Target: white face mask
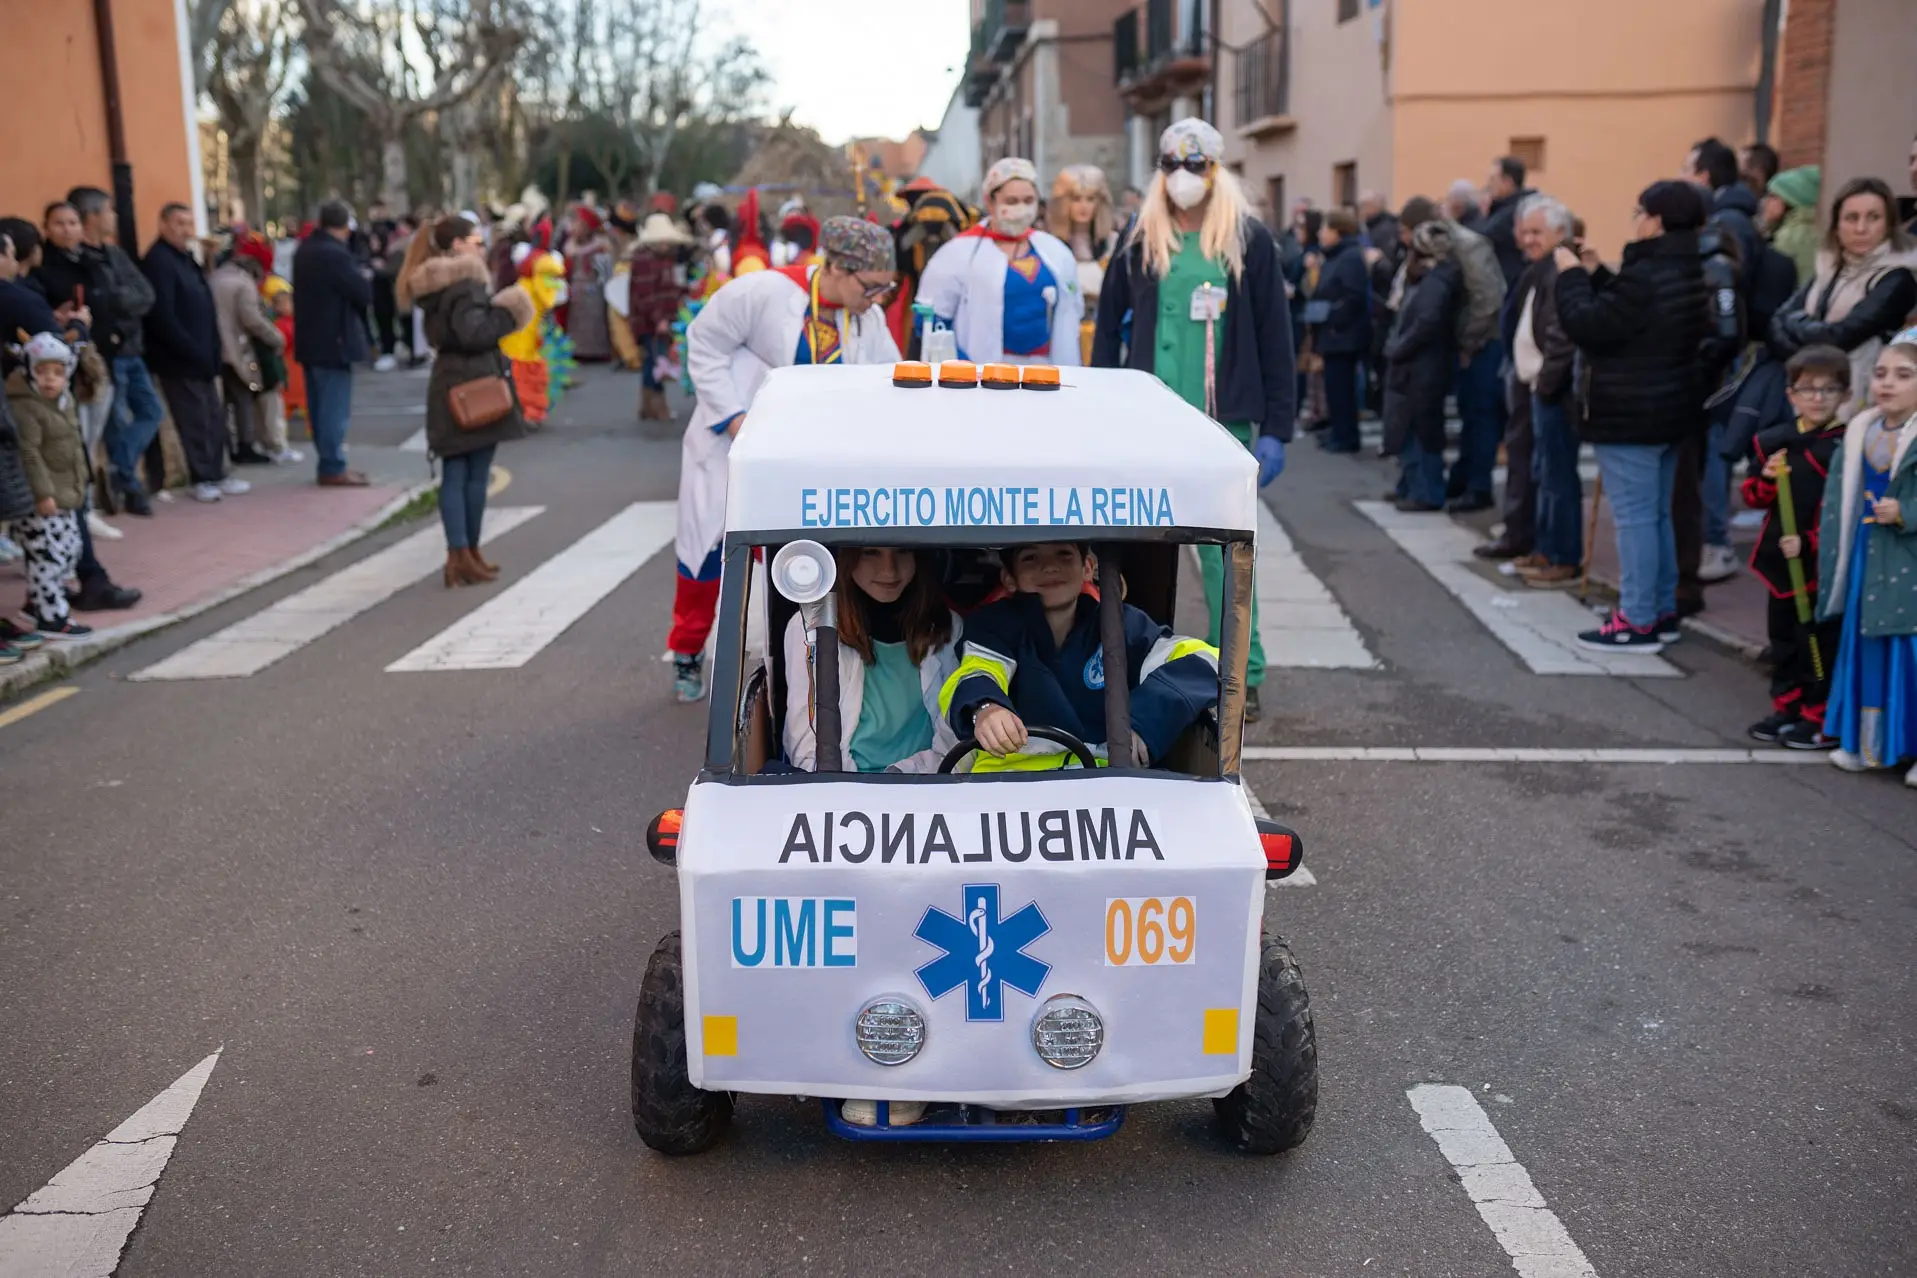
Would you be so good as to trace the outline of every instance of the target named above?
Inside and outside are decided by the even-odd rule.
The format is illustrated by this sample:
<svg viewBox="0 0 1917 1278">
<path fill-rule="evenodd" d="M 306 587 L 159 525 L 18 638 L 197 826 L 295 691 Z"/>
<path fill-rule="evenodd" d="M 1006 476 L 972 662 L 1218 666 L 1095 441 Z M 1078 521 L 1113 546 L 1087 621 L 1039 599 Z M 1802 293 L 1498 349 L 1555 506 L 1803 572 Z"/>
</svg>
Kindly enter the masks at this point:
<svg viewBox="0 0 1917 1278">
<path fill-rule="evenodd" d="M 1032 227 L 1037 218 L 1037 205 L 1035 201 L 998 204 L 992 219 L 993 228 L 1008 235 L 1020 235 Z"/>
<path fill-rule="evenodd" d="M 1188 210 L 1203 202 L 1209 191 L 1209 184 L 1206 178 L 1184 169 L 1179 169 L 1166 178 L 1165 186 L 1169 198 L 1179 209 Z"/>
</svg>

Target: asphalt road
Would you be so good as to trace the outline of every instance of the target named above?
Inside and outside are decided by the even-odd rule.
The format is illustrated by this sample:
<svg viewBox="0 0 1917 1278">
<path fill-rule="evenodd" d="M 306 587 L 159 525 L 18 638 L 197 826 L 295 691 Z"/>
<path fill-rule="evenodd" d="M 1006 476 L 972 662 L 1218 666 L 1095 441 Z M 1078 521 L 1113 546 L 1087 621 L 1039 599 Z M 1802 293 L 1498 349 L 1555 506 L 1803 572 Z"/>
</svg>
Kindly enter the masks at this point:
<svg viewBox="0 0 1917 1278">
<path fill-rule="evenodd" d="M 1268 806 L 1307 835 L 1316 886 L 1271 892 L 1269 921 L 1293 942 L 1314 999 L 1323 1084 L 1316 1131 L 1292 1155 L 1249 1160 L 1216 1141 L 1206 1102 L 1141 1107 L 1115 1139 L 1088 1146 L 868 1147 L 836 1140 L 810 1104 L 747 1097 L 724 1144 L 700 1157 L 668 1161 L 640 1145 L 626 1110 L 631 1013 L 648 953 L 677 918 L 674 876 L 644 854 L 644 823 L 682 799 L 703 739 L 703 709 L 669 704 L 670 551 L 658 554 L 519 670 L 389 675 L 383 667 L 471 611 L 476 595 L 425 580 L 249 679 L 139 683 L 125 677 L 415 531 L 400 527 L 80 672 L 78 694 L 0 729 L 0 1204 L 18 1203 L 209 1052 L 223 1053 L 119 1267 L 124 1275 L 981 1272 L 1496 1275 L 1513 1265 L 1406 1097 L 1424 1082 L 1468 1087 L 1598 1275 L 1902 1274 L 1917 1271 L 1916 796 L 1891 777 L 1847 777 L 1825 767 L 1257 762 L 1246 773 Z M 1349 503 L 1382 487 L 1382 468 L 1301 448 L 1273 498 L 1292 539 L 1384 664 L 1376 671 L 1273 670 L 1254 745 L 1736 746 L 1766 700 L 1756 671 L 1697 640 L 1669 654 L 1683 681 L 1533 676 Z M 674 495 L 678 437 L 632 420 L 633 380 L 594 377 L 545 434 L 501 452 L 513 481 L 494 503 L 547 507 L 490 551 L 513 575 L 548 560 L 630 503 Z M 370 408 L 401 406 L 422 384 L 393 374 L 362 391 Z M 366 438 L 395 444 L 418 420 L 394 410 L 365 416 Z"/>
</svg>

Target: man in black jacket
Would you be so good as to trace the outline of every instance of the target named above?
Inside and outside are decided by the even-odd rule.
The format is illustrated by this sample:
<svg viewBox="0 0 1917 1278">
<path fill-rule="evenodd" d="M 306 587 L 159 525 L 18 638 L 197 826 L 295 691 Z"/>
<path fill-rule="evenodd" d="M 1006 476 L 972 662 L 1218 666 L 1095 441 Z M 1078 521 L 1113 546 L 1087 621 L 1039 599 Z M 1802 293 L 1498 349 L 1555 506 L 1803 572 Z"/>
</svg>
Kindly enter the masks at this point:
<svg viewBox="0 0 1917 1278">
<path fill-rule="evenodd" d="M 1313 350 L 1322 356 L 1328 427 L 1319 437 L 1320 447 L 1330 453 L 1353 454 L 1361 449 L 1358 418 L 1360 370 L 1372 347 L 1372 298 L 1371 279 L 1355 214 L 1342 208 L 1327 214 L 1319 239 L 1326 255 L 1311 302 L 1320 303 L 1324 316 L 1312 329 Z"/>
<path fill-rule="evenodd" d="M 1495 160 L 1491 168 L 1487 188 L 1490 199 L 1483 224 L 1477 228 L 1493 244 L 1509 290 L 1527 265 L 1516 238 L 1516 220 L 1521 202 L 1535 192 L 1525 186 L 1526 168 L 1522 161 L 1511 155 Z"/>
<path fill-rule="evenodd" d="M 215 307 L 205 274 L 190 250 L 196 227 L 191 209 L 172 202 L 161 209 L 159 235 L 143 258 L 143 269 L 154 290 L 155 302 L 145 319 L 144 332 L 148 366 L 159 381 L 185 453 L 194 499 L 210 503 L 251 490 L 249 483 L 237 477 L 225 477 L 227 427 L 216 384 L 221 362 Z"/>
<path fill-rule="evenodd" d="M 110 369 L 114 384 L 113 406 L 104 437 L 115 489 L 120 495 L 122 508 L 134 515 L 151 515 L 152 507 L 139 475 L 139 461 L 157 436 L 165 412 L 144 359 L 144 319 L 155 302 L 154 290 L 138 266 L 115 242 L 116 213 L 109 194 L 96 187 L 75 187 L 66 197 L 80 220 L 81 240 L 71 253 L 49 255 L 42 269 L 50 278 L 64 268 L 71 273 L 70 285 L 84 284 L 94 319 L 91 333 Z"/>
<path fill-rule="evenodd" d="M 347 468 L 344 451 L 351 414 L 353 365 L 368 358 L 365 317 L 373 296 L 370 268 L 362 266 L 348 246 L 353 218 L 344 202 L 330 201 L 320 207 L 317 229 L 296 250 L 293 267 L 295 310 L 294 356 L 305 369 L 309 414 L 318 460 L 317 482 L 323 486 L 361 487 L 369 483 L 365 473 Z"/>
<path fill-rule="evenodd" d="M 1591 249 L 1580 256 L 1561 246 L 1556 251 L 1558 320 L 1585 360 L 1588 380 L 1579 427 L 1580 437 L 1594 445 L 1616 525 L 1620 570 L 1619 609 L 1604 626 L 1578 636 L 1580 645 L 1599 651 L 1656 653 L 1676 635 L 1677 554 L 1670 502 L 1680 446 L 1705 432 L 1708 385 L 1698 353 L 1707 335 L 1707 291 L 1697 237 L 1709 214 L 1703 193 L 1685 181 L 1660 181 L 1640 194 L 1633 242 L 1626 246 L 1620 271 L 1599 267 Z"/>
</svg>

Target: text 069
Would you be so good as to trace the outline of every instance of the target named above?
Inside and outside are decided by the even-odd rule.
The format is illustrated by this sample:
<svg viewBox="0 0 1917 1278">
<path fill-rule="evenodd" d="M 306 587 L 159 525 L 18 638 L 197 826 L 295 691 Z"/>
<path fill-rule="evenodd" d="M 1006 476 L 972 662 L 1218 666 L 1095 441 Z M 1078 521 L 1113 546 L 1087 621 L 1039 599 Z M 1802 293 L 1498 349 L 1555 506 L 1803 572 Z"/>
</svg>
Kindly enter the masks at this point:
<svg viewBox="0 0 1917 1278">
<path fill-rule="evenodd" d="M 1196 912 L 1192 898 L 1182 896 L 1108 899 L 1105 920 L 1105 964 L 1111 966 L 1187 965 L 1195 960 Z"/>
</svg>

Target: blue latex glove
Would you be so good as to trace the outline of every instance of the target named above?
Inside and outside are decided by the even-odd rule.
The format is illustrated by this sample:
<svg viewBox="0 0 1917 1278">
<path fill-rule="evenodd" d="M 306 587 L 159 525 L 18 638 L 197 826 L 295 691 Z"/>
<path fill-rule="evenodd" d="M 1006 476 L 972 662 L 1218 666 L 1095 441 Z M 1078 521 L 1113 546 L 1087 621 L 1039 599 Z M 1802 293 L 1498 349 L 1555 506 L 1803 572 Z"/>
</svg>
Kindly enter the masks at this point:
<svg viewBox="0 0 1917 1278">
<path fill-rule="evenodd" d="M 1259 464 L 1258 483 L 1261 488 L 1273 482 L 1284 471 L 1286 460 L 1284 442 L 1274 436 L 1261 435 L 1253 443 L 1252 450 Z"/>
</svg>

